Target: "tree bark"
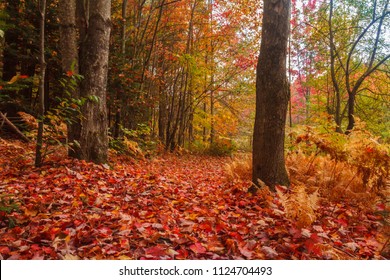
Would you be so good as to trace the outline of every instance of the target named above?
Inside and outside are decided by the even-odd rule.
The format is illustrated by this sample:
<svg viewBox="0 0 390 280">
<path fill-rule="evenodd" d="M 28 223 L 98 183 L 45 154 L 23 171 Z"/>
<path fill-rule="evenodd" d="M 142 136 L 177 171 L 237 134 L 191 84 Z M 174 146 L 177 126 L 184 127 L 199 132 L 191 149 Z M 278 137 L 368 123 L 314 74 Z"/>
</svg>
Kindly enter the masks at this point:
<svg viewBox="0 0 390 280">
<path fill-rule="evenodd" d="M 80 59 L 80 65 L 83 70 L 82 74 L 84 78 L 81 84 L 81 96 L 86 98 L 86 104 L 82 107 L 83 118 L 81 122 L 82 127 L 80 140 L 81 150 L 81 159 L 98 163 L 106 163 L 108 156 L 108 129 L 106 99 L 107 76 L 108 70 L 109 43 L 111 24 L 110 13 L 111 15 L 111 1 L 100 0 L 90 1 L 87 11 L 88 12 L 87 23 L 87 32 L 83 48 Z"/>
<path fill-rule="evenodd" d="M 286 69 L 287 46 L 289 31 L 290 0 L 264 0 L 264 9 L 262 31 L 262 40 L 257 68 L 256 91 L 256 112 L 253 139 L 253 161 L 252 180 L 254 184 L 258 184 L 258 180 L 262 181 L 274 191 L 276 185 L 289 185 L 289 180 L 285 165 L 284 150 L 285 127 L 289 97 Z M 258 188 L 252 187 L 250 191 L 255 192 Z"/>
<path fill-rule="evenodd" d="M 335 95 L 335 111 L 334 116 L 335 114 L 336 130 L 337 132 L 342 133 L 341 122 L 342 124 L 341 103 L 341 95 L 339 83 L 336 76 L 335 64 L 336 54 L 336 48 L 334 40 L 334 35 L 332 19 L 333 19 L 333 13 L 334 7 L 333 0 L 330 0 L 330 8 L 328 22 L 329 30 L 330 58 L 331 76 L 333 87 L 333 88 Z"/>
<path fill-rule="evenodd" d="M 77 34 L 76 11 L 76 0 L 60 0 L 59 3 L 60 35 L 60 43 L 62 71 L 66 73 L 71 70 L 73 74 L 79 74 L 78 63 L 78 38 Z M 80 138 L 81 126 L 79 116 L 74 115 L 72 118 L 72 123 L 68 124 L 68 142 L 69 144 L 68 155 L 72 157 L 77 157 L 80 153 L 80 149 L 78 145 L 75 145 L 75 141 L 79 142 Z M 75 90 L 71 92 L 71 96 L 76 99 L 80 98 L 79 90 L 76 87 Z"/>
<path fill-rule="evenodd" d="M 377 56 L 378 46 L 381 39 L 382 29 L 383 23 L 386 17 L 390 15 L 390 13 L 388 10 L 389 0 L 387 0 L 383 8 L 382 13 L 380 17 L 376 18 L 376 1 L 374 2 L 373 17 L 371 22 L 366 26 L 358 37 L 353 44 L 348 54 L 347 63 L 346 61 L 345 78 L 346 82 L 345 82 L 348 94 L 348 123 L 346 131 L 346 134 L 349 134 L 355 126 L 355 120 L 354 116 L 355 112 L 355 106 L 356 96 L 361 86 L 367 77 L 368 77 L 390 58 L 390 54 L 388 54 L 377 62 Z M 351 78 L 356 75 L 351 68 L 352 57 L 354 53 L 355 49 L 360 41 L 368 31 L 376 22 L 378 22 L 378 26 L 376 30 L 376 35 L 374 43 L 368 60 L 366 64 L 367 66 L 366 70 L 355 81 L 351 82 Z"/>
<path fill-rule="evenodd" d="M 44 86 L 45 78 L 46 63 L 45 60 L 45 26 L 46 4 L 46 0 L 39 1 L 40 23 L 40 35 L 39 58 L 40 69 L 39 88 L 39 100 L 38 123 L 38 127 L 36 149 L 35 166 L 38 167 L 42 165 L 43 159 L 42 151 L 43 141 L 43 137 L 44 127 L 43 118 L 45 110 L 45 102 L 44 104 L 45 96 L 45 84 Z"/>
<path fill-rule="evenodd" d="M 19 46 L 19 37 L 20 35 L 16 27 L 18 23 L 15 19 L 19 9 L 20 1 L 16 0 L 11 1 L 7 1 L 6 6 L 6 11 L 10 17 L 5 22 L 12 27 L 5 31 L 4 37 L 5 45 L 4 43 L 3 61 L 3 65 L 2 78 L 4 81 L 8 81 L 12 79 L 16 75 L 16 71 L 19 60 L 15 51 Z"/>
<path fill-rule="evenodd" d="M 127 12 L 127 6 L 128 0 L 123 0 L 122 3 L 122 17 L 121 36 L 121 51 L 122 55 L 125 55 L 126 51 L 126 30 Z"/>
</svg>

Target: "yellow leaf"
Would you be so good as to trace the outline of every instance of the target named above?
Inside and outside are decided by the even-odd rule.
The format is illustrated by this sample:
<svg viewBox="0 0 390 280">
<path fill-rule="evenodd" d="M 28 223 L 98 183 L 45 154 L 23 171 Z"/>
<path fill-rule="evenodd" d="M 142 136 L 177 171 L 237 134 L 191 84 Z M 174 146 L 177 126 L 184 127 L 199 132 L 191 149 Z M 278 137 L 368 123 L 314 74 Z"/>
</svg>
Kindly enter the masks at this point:
<svg viewBox="0 0 390 280">
<path fill-rule="evenodd" d="M 117 258 L 120 260 L 133 260 L 131 258 L 125 255 L 122 255 Z"/>
<path fill-rule="evenodd" d="M 67 255 L 63 256 L 63 260 L 80 260 L 80 259 L 77 255 L 65 254 Z"/>
<path fill-rule="evenodd" d="M 8 83 L 8 84 L 12 84 L 16 82 L 19 78 L 19 75 L 16 75 L 12 77 L 12 78 Z"/>
<path fill-rule="evenodd" d="M 27 216 L 36 216 L 38 213 L 38 211 L 34 209 L 25 209 L 24 214 Z"/>
</svg>

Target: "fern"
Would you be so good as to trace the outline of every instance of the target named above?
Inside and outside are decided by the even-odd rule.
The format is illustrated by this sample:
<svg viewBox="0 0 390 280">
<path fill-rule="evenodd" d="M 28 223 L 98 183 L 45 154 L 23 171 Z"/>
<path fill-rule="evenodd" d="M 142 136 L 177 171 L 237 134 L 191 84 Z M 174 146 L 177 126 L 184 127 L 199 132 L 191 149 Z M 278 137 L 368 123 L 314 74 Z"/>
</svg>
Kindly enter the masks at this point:
<svg viewBox="0 0 390 280">
<path fill-rule="evenodd" d="M 290 219 L 296 221 L 298 227 L 300 228 L 310 226 L 317 218 L 316 211 L 319 205 L 319 201 L 318 190 L 308 195 L 306 188 L 302 185 L 292 187 L 288 192 L 285 193 L 280 190 L 280 188 L 277 188 L 277 192 L 279 196 L 286 213 L 286 216 Z"/>
</svg>

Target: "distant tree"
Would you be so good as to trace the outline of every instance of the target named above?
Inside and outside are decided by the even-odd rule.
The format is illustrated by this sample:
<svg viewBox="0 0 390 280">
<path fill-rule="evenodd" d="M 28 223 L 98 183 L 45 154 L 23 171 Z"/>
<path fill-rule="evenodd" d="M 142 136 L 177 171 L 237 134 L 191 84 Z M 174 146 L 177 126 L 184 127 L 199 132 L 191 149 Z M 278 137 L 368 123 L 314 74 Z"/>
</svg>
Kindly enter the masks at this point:
<svg viewBox="0 0 390 280">
<path fill-rule="evenodd" d="M 289 98 L 288 84 L 286 74 L 286 65 L 287 45 L 289 33 L 289 28 L 290 0 L 264 0 L 264 9 L 262 29 L 262 39 L 257 68 L 256 93 L 256 112 L 253 139 L 253 162 L 252 179 L 254 184 L 258 184 L 258 180 L 262 181 L 275 192 L 275 185 L 289 185 L 289 180 L 285 165 L 284 150 L 285 127 L 287 110 Z M 256 192 L 257 187 L 252 187 L 249 191 Z"/>
<path fill-rule="evenodd" d="M 340 36 L 337 32 L 335 15 L 336 9 L 335 1 L 330 0 L 328 22 L 329 27 L 330 61 L 331 75 L 334 91 L 336 94 L 336 107 L 335 118 L 338 132 L 342 132 L 342 127 L 343 112 L 341 109 L 341 94 L 346 91 L 348 97 L 345 111 L 347 111 L 348 123 L 345 133 L 349 133 L 354 128 L 355 122 L 356 95 L 362 90 L 365 81 L 377 71 L 389 60 L 390 54 L 386 53 L 387 49 L 384 39 L 386 35 L 385 28 L 388 27 L 390 17 L 389 4 L 389 0 L 379 1 L 373 0 L 371 5 L 367 5 L 371 9 L 371 14 L 369 13 L 370 9 L 366 8 L 366 4 L 355 9 L 360 13 L 356 14 L 357 21 L 360 25 L 355 24 L 351 30 L 355 30 L 355 32 L 346 37 L 343 32 Z M 337 37 L 348 40 L 346 44 L 349 47 L 340 47 L 341 43 L 337 41 Z M 342 77 L 341 81 L 337 78 L 338 74 Z M 366 17 L 362 17 L 363 12 L 367 13 Z"/>
<path fill-rule="evenodd" d="M 16 50 L 19 44 L 18 40 L 20 36 L 19 31 L 17 27 L 18 22 L 18 18 L 16 17 L 20 2 L 21 1 L 15 0 L 13 1 L 6 1 L 5 6 L 5 10 L 8 15 L 5 22 L 7 26 L 8 24 L 4 37 L 5 43 L 5 47 L 3 53 L 3 65 L 2 78 L 4 81 L 8 81 L 16 75 L 17 67 L 17 52 Z"/>
<path fill-rule="evenodd" d="M 45 27 L 46 5 L 46 0 L 40 0 L 39 3 L 40 25 L 39 54 L 39 63 L 40 67 L 39 80 L 39 86 L 38 90 L 39 96 L 38 102 L 39 100 L 38 120 L 39 118 L 37 137 L 35 164 L 38 167 L 42 165 L 42 153 L 43 137 L 44 127 L 43 118 L 45 111 L 45 101 L 44 103 L 45 95 L 45 85 L 44 87 L 46 65 L 45 56 Z"/>
</svg>

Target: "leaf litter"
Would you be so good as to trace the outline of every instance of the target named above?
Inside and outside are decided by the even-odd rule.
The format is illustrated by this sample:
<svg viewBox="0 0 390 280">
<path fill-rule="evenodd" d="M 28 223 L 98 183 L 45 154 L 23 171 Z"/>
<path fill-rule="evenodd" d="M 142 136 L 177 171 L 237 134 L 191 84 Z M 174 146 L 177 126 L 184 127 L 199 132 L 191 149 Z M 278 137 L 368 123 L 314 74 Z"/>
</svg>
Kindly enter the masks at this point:
<svg viewBox="0 0 390 280">
<path fill-rule="evenodd" d="M 280 195 L 253 195 L 247 192 L 251 182 L 226 180 L 224 165 L 228 162 L 227 158 L 188 155 L 180 156 L 170 154 L 138 161 L 114 156 L 109 165 L 99 165 L 66 158 L 64 153 L 51 156 L 45 165 L 38 169 L 33 167 L 32 153 L 25 153 L 34 149 L 21 143 L 2 141 L 0 145 L 0 195 L 9 195 L 18 208 L 8 212 L 0 211 L 0 259 L 209 259 L 383 259 L 384 244 L 381 238 L 382 217 L 374 213 L 361 213 L 347 204 L 324 202 L 316 210 L 316 220 L 309 225 L 293 219 L 284 207 Z"/>
</svg>

